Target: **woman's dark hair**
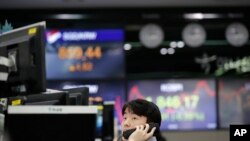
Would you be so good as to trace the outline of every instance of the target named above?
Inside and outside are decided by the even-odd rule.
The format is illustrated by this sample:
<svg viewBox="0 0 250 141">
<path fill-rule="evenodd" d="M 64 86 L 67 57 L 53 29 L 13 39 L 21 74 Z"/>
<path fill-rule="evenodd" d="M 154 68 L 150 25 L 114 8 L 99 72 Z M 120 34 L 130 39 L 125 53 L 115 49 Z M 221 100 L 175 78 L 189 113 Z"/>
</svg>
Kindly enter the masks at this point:
<svg viewBox="0 0 250 141">
<path fill-rule="evenodd" d="M 152 102 L 142 99 L 137 99 L 130 101 L 123 106 L 122 111 L 123 116 L 127 108 L 133 113 L 140 116 L 144 116 L 147 117 L 147 123 L 154 122 L 159 124 L 160 127 L 161 123 L 161 114 L 159 109 L 157 105 L 156 105 Z"/>
<path fill-rule="evenodd" d="M 144 116 L 147 117 L 147 123 L 154 122 L 154 123 L 158 123 L 160 128 L 161 122 L 161 114 L 159 109 L 157 105 L 152 102 L 142 99 L 136 99 L 131 101 L 130 101 L 123 106 L 122 111 L 122 115 L 126 114 L 125 113 L 126 108 L 127 109 L 131 111 L 133 113 L 140 116 Z M 161 138 L 160 130 L 159 129 L 155 131 L 154 136 L 156 137 L 157 141 L 162 141 Z"/>
</svg>

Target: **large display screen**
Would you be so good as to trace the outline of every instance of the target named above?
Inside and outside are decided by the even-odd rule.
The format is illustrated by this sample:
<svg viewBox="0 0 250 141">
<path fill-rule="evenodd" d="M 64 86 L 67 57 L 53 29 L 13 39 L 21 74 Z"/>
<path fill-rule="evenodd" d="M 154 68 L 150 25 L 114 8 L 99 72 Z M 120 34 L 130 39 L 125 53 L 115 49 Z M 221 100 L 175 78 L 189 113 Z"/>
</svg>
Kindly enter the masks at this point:
<svg viewBox="0 0 250 141">
<path fill-rule="evenodd" d="M 124 51 L 123 49 L 124 33 L 122 29 L 99 29 L 93 30 L 71 29 L 51 29 L 46 32 L 47 41 L 46 52 L 46 67 L 47 79 L 52 80 L 84 79 L 92 79 L 123 78 L 125 73 L 124 64 Z"/>
<path fill-rule="evenodd" d="M 219 82 L 218 86 L 219 110 L 219 128 L 229 128 L 230 124 L 250 124 L 250 79 L 246 79 L 236 78 L 232 79 L 227 78 L 229 79 L 220 79 Z"/>
<path fill-rule="evenodd" d="M 146 99 L 155 103 L 160 109 L 162 115 L 162 119 L 161 130 L 203 130 L 216 129 L 217 127 L 216 101 L 215 84 L 215 80 L 209 79 L 175 79 L 167 80 L 161 79 L 163 80 L 130 80 L 128 83 L 128 99 L 130 100 L 138 98 Z"/>
</svg>

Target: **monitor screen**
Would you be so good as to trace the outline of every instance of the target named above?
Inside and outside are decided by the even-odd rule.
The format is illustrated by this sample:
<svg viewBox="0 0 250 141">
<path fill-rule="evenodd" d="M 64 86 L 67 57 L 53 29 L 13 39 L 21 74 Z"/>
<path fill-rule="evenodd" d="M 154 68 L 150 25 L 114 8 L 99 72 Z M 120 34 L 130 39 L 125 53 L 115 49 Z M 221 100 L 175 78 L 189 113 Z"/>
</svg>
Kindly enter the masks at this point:
<svg viewBox="0 0 250 141">
<path fill-rule="evenodd" d="M 114 104 L 110 103 L 105 103 L 97 105 L 98 111 L 97 116 L 96 137 L 101 139 L 105 141 L 108 141 L 113 139 L 114 137 L 114 112 Z"/>
<path fill-rule="evenodd" d="M 94 141 L 95 137 L 96 121 L 97 108 L 94 106 L 91 107 L 87 106 L 9 106 L 6 116 L 5 127 L 5 137 L 4 135 L 5 140 L 16 141 L 57 141 L 55 140 L 62 141 L 77 141 L 79 140 Z"/>
<path fill-rule="evenodd" d="M 219 128 L 223 128 L 228 129 L 231 123 L 232 124 L 250 124 L 250 79 L 244 78 L 246 79 L 240 78 L 225 78 L 223 79 L 219 79 L 218 82 L 218 93 L 219 113 Z"/>
<path fill-rule="evenodd" d="M 123 46 L 124 34 L 122 29 L 93 29 L 89 30 L 85 29 L 75 29 L 53 29 L 47 30 L 46 35 L 47 39 L 46 54 L 46 63 L 47 79 L 52 80 L 59 80 L 82 79 L 94 79 L 117 78 L 123 78 L 125 74 L 124 61 L 124 53 Z"/>
<path fill-rule="evenodd" d="M 128 100 L 140 98 L 146 99 L 153 102 L 158 106 L 160 110 L 162 115 L 162 119 L 161 130 L 201 130 L 216 129 L 217 127 L 216 101 L 215 84 L 215 80 L 211 79 L 160 79 L 156 80 L 128 80 Z"/>
<path fill-rule="evenodd" d="M 115 129 L 114 120 L 115 122 L 114 117 L 114 112 L 115 114 L 114 109 L 115 111 L 114 107 L 114 103 L 106 103 L 105 105 L 104 103 L 103 116 L 103 130 L 102 134 L 103 138 L 104 141 L 112 141 L 114 138 L 114 127 Z"/>
<path fill-rule="evenodd" d="M 103 130 L 103 112 L 104 106 L 100 104 L 101 105 L 97 105 L 98 112 L 97 113 L 96 128 L 96 138 L 97 138 L 101 139 L 102 137 L 103 132 L 102 134 Z"/>
<path fill-rule="evenodd" d="M 1 84 L 0 87 L 1 91 L 0 93 L 0 97 L 6 97 L 15 96 L 21 94 L 29 94 L 42 92 L 46 91 L 46 85 L 45 62 L 45 22 L 37 23 L 23 27 L 18 28 L 8 32 L 3 33 L 0 37 L 0 73 L 1 75 L 0 80 Z"/>
</svg>

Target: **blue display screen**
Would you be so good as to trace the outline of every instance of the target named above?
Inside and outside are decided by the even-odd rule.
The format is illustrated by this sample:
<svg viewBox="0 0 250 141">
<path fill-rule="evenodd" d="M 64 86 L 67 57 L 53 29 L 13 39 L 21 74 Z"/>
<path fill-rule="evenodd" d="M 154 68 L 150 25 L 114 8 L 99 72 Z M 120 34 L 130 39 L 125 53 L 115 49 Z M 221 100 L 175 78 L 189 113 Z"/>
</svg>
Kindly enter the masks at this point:
<svg viewBox="0 0 250 141">
<path fill-rule="evenodd" d="M 119 78 L 123 78 L 125 74 L 124 57 L 123 43 L 124 41 L 124 31 L 121 29 L 102 29 L 92 30 L 70 29 L 51 29 L 46 31 L 46 37 L 47 41 L 46 50 L 46 74 L 48 80 L 58 80 L 81 79 L 96 79 Z"/>
</svg>

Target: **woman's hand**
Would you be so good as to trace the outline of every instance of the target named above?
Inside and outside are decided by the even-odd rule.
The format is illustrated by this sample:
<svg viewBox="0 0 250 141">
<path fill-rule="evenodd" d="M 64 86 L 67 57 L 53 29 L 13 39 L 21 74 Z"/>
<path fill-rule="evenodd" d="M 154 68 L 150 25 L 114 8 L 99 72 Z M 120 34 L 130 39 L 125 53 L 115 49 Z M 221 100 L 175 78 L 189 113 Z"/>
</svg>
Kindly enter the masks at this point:
<svg viewBox="0 0 250 141">
<path fill-rule="evenodd" d="M 136 130 L 130 135 L 128 141 L 146 141 L 151 137 L 152 137 L 156 129 L 155 127 L 148 133 L 149 128 L 149 124 L 145 124 L 147 125 L 142 125 L 136 126 Z"/>
</svg>

